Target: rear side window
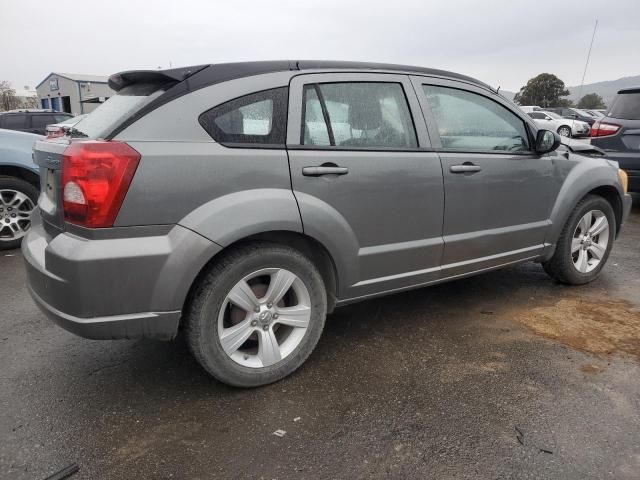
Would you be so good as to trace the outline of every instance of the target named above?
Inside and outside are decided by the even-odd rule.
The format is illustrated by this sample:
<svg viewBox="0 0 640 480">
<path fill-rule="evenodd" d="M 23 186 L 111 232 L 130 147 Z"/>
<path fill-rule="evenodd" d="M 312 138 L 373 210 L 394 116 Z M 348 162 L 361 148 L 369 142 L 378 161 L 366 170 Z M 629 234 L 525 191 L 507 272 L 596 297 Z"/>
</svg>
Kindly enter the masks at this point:
<svg viewBox="0 0 640 480">
<path fill-rule="evenodd" d="M 505 151 L 516 152 L 529 150 L 528 136 L 524 122 L 517 115 L 498 103 L 482 95 L 463 90 L 453 88 L 428 85 L 423 85 L 428 104 L 433 114 L 443 148 L 454 150 L 472 150 Z"/>
<path fill-rule="evenodd" d="M 366 148 L 417 148 L 417 139 L 412 119 L 402 85 L 398 83 L 370 82 L 349 82 L 306 85 L 304 89 L 304 97 L 301 143 L 305 145 L 312 145 Z"/>
<path fill-rule="evenodd" d="M 6 114 L 2 116 L 2 128 L 9 129 L 28 129 L 28 118 L 26 115 L 18 114 Z"/>
<path fill-rule="evenodd" d="M 633 92 L 617 94 L 608 116 L 614 118 L 625 119 L 640 120 L 640 91 L 635 91 Z"/>
<path fill-rule="evenodd" d="M 259 147 L 284 147 L 286 135 L 288 90 L 287 86 L 254 93 L 238 98 L 217 106 L 201 114 L 199 120 L 201 125 L 213 139 L 222 144 L 243 145 L 250 144 Z"/>
</svg>

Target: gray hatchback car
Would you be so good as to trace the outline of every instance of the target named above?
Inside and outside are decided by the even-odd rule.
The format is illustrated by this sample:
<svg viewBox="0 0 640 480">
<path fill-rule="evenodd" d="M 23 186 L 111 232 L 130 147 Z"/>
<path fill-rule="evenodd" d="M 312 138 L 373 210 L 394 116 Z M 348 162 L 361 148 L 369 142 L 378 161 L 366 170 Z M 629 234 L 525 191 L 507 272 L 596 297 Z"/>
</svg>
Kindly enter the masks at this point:
<svg viewBox="0 0 640 480">
<path fill-rule="evenodd" d="M 631 206 L 624 172 L 586 145 L 583 152 L 561 145 L 557 133 L 538 129 L 531 119 L 486 84 L 459 74 L 417 67 L 349 62 L 275 61 L 209 65 L 161 71 L 130 71 L 111 76 L 110 85 L 118 93 L 70 130 L 65 137 L 36 142 L 35 157 L 41 172 L 40 212 L 23 242 L 30 291 L 37 304 L 54 322 L 81 336 L 96 339 L 136 338 L 173 339 L 182 327 L 193 355 L 211 375 L 228 384 L 247 387 L 267 384 L 290 374 L 306 360 L 319 340 L 327 313 L 340 305 L 467 276 L 525 261 L 537 261 L 555 280 L 582 285 L 599 275 Z"/>
</svg>

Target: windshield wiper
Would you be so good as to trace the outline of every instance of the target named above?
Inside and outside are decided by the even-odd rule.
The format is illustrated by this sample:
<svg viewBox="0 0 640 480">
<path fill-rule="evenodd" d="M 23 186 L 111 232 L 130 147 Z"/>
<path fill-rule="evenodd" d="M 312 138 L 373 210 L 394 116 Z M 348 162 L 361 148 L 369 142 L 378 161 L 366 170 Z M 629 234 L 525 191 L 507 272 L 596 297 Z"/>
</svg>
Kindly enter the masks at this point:
<svg viewBox="0 0 640 480">
<path fill-rule="evenodd" d="M 88 137 L 88 135 L 74 127 L 72 127 L 67 130 L 68 135 L 72 137 L 73 138 L 84 138 Z"/>
</svg>

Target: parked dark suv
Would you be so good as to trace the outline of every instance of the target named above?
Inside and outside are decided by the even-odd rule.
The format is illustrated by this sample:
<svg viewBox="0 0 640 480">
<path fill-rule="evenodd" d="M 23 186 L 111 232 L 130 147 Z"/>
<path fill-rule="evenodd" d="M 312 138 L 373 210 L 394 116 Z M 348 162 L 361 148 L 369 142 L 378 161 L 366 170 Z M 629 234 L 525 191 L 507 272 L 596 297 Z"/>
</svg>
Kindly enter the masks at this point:
<svg viewBox="0 0 640 480">
<path fill-rule="evenodd" d="M 36 142 L 35 158 L 41 169 L 40 221 L 36 217 L 22 244 L 32 298 L 53 321 L 82 336 L 98 339 L 147 337 L 171 340 L 182 326 L 191 351 L 206 370 L 221 381 L 238 386 L 254 386 L 276 381 L 297 369 L 312 352 L 322 333 L 326 314 L 336 306 L 471 275 L 524 261 L 538 261 L 553 278 L 572 285 L 592 281 L 602 269 L 632 204 L 624 189 L 625 174 L 589 145 L 578 144 L 584 154 L 561 145 L 559 134 L 538 128 L 526 114 L 483 82 L 451 72 L 406 66 L 342 62 L 276 61 L 211 65 L 163 71 L 131 71 L 113 75 L 108 83 L 118 93 L 80 122 L 63 137 Z"/>
<path fill-rule="evenodd" d="M 627 173 L 629 177 L 629 191 L 640 192 L 640 87 L 620 90 L 606 116 L 593 125 L 591 143 L 605 150 L 607 157 L 618 162 Z"/>
<path fill-rule="evenodd" d="M 20 110 L 0 113 L 0 129 L 14 130 L 38 134 L 42 135 L 46 135 L 46 125 L 53 124 L 72 118 L 72 114 L 58 112 L 46 111 L 40 111 Z"/>
</svg>

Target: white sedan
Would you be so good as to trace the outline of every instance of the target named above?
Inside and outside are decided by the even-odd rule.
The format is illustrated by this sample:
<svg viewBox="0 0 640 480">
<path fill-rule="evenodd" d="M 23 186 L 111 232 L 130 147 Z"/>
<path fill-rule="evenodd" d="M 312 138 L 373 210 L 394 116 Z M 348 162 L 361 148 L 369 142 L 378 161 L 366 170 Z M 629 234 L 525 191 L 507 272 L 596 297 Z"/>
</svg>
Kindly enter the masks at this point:
<svg viewBox="0 0 640 480">
<path fill-rule="evenodd" d="M 578 120 L 565 118 L 555 113 L 541 110 L 528 112 L 528 115 L 533 118 L 536 124 L 544 129 L 556 131 L 560 135 L 566 137 L 589 137 L 591 131 L 588 123 Z"/>
</svg>

